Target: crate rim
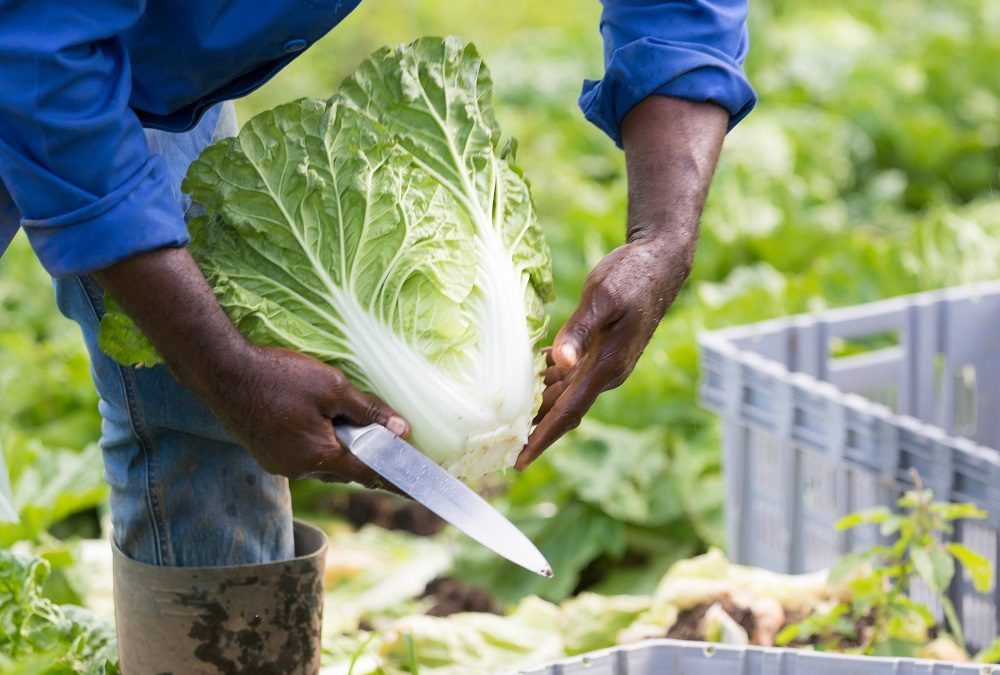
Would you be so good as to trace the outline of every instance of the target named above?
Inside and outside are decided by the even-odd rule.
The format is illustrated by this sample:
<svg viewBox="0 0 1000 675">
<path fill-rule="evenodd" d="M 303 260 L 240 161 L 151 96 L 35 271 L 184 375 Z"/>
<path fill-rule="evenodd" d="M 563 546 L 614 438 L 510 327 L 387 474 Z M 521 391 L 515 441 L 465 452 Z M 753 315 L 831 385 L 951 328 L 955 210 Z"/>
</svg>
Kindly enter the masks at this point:
<svg viewBox="0 0 1000 675">
<path fill-rule="evenodd" d="M 962 299 L 976 300 L 982 296 L 1000 294 L 1000 280 L 993 280 L 946 287 L 933 290 L 901 295 L 839 307 L 828 308 L 768 319 L 750 323 L 733 325 L 701 332 L 696 336 L 699 343 L 704 342 L 712 346 L 738 339 L 751 339 L 763 332 L 792 323 L 807 325 L 856 316 L 858 311 L 863 310 L 868 314 L 877 316 L 893 310 L 902 309 L 918 304 L 929 304 L 943 300 Z"/>
<path fill-rule="evenodd" d="M 935 660 L 920 658 L 869 656 L 854 655 L 795 648 L 724 644 L 659 638 L 589 652 L 570 657 L 565 657 L 539 665 L 506 672 L 505 675 L 533 675 L 546 668 L 550 669 L 583 664 L 596 659 L 615 656 L 657 647 L 665 647 L 671 650 L 693 652 L 700 651 L 706 659 L 722 654 L 728 653 L 743 659 L 752 653 L 759 653 L 765 658 L 770 655 L 776 658 L 795 658 L 797 663 L 814 661 L 851 663 L 857 669 L 857 660 L 862 659 L 874 667 L 891 666 L 897 671 L 902 664 L 922 668 L 919 672 L 934 673 L 939 668 L 959 668 L 984 675 L 1000 675 L 1000 664 Z M 553 674 L 563 672 L 554 669 Z"/>
</svg>

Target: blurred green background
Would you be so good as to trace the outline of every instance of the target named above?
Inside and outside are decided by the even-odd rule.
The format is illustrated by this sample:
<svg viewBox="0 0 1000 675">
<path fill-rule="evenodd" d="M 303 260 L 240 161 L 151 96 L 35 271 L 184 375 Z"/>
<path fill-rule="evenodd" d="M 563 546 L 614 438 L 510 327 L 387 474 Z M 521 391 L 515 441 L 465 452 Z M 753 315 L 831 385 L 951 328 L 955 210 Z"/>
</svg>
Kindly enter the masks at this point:
<svg viewBox="0 0 1000 675">
<path fill-rule="evenodd" d="M 524 475 L 506 477 L 510 490 L 496 501 L 541 544 L 556 570 L 555 582 L 546 583 L 472 548 L 461 555 L 456 571 L 508 602 L 533 591 L 553 600 L 585 588 L 609 592 L 647 592 L 670 563 L 721 541 L 723 500 L 717 424 L 697 403 L 696 333 L 706 329 L 1000 276 L 1000 4 L 994 0 L 843 0 L 756 0 L 751 7 L 751 55 L 746 67 L 761 99 L 755 112 L 729 135 L 703 219 L 702 239 L 692 277 L 627 384 L 601 398 L 585 424 Z M 551 308 L 555 329 L 573 309 L 585 274 L 604 254 L 623 241 L 626 198 L 623 157 L 610 141 L 583 119 L 575 104 L 583 78 L 600 78 L 602 60 L 597 1 L 567 0 L 445 3 L 428 0 L 366 0 L 349 19 L 258 92 L 238 103 L 241 119 L 295 97 L 327 97 L 360 60 L 379 46 L 431 34 L 454 34 L 477 44 L 493 74 L 500 124 L 519 141 L 518 161 L 528 178 L 554 257 L 558 298 Z M 78 334 L 55 310 L 48 279 L 21 238 L 0 263 L 0 435 L 25 523 L 0 527 L 0 546 L 24 539 L 58 548 L 52 537 L 96 534 L 91 508 L 104 501 L 99 462 L 91 446 L 100 433 L 95 400 Z M 317 505 L 320 487 L 297 486 L 297 501 L 304 511 Z"/>
</svg>

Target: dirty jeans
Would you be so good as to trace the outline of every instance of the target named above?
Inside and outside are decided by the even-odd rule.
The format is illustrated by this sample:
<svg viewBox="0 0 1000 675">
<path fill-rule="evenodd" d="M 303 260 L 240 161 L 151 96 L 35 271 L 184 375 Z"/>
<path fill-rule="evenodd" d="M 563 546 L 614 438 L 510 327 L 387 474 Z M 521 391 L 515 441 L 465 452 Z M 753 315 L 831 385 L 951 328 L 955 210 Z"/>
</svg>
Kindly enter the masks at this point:
<svg viewBox="0 0 1000 675">
<path fill-rule="evenodd" d="M 210 566 L 270 562 L 293 557 L 291 505 L 287 479 L 266 473 L 217 420 L 190 392 L 179 385 L 163 366 L 139 369 L 119 366 L 97 347 L 98 325 L 103 312 L 102 291 L 88 276 L 55 280 L 57 303 L 62 313 L 80 325 L 91 360 L 93 377 L 99 396 L 105 477 L 111 489 L 110 502 L 115 541 L 125 554 L 142 562 L 167 566 Z M 231 102 L 210 110 L 197 127 L 181 135 L 147 129 L 147 139 L 152 152 L 162 154 L 169 168 L 174 192 L 188 217 L 201 208 L 180 192 L 180 182 L 188 167 L 206 145 L 216 139 L 236 134 L 236 124 Z"/>
</svg>

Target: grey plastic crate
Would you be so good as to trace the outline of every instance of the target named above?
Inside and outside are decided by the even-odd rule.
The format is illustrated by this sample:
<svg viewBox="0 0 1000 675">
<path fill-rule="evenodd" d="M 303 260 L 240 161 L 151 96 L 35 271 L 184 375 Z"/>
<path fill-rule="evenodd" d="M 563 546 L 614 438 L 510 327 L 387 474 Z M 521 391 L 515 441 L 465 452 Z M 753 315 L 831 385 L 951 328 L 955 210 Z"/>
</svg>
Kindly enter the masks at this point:
<svg viewBox="0 0 1000 675">
<path fill-rule="evenodd" d="M 1000 454 L 992 448 L 1000 448 L 1000 283 L 984 283 L 706 333 L 700 337 L 703 403 L 722 415 L 728 549 L 734 561 L 789 573 L 813 571 L 831 564 L 840 554 L 873 544 L 879 538 L 874 528 L 837 533 L 832 525 L 843 515 L 878 504 L 890 505 L 911 483 L 908 469 L 915 468 L 940 499 L 974 502 L 989 512 L 988 520 L 961 524 L 953 536 L 997 564 L 1000 554 Z M 957 575 L 950 594 L 964 622 L 969 644 L 984 647 L 999 633 L 1000 589 L 987 596 L 974 592 L 967 575 Z"/>
<path fill-rule="evenodd" d="M 558 661 L 535 669 L 519 671 L 518 675 L 999 675 L 1000 667 L 977 664 L 958 664 L 921 660 L 849 656 L 798 650 L 756 647 L 738 647 L 669 640 L 655 640 Z"/>
</svg>

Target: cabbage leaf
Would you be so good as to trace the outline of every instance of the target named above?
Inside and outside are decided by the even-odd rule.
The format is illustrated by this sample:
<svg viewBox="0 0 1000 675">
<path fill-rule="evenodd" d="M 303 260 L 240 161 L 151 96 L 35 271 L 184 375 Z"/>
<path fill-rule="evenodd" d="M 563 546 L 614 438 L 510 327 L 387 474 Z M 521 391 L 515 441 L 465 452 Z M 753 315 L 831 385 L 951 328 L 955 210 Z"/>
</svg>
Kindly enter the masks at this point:
<svg viewBox="0 0 1000 675">
<path fill-rule="evenodd" d="M 191 222 L 191 250 L 231 319 L 252 341 L 292 348 L 341 368 L 356 385 L 382 398 L 411 422 L 413 442 L 458 477 L 472 479 L 511 465 L 526 439 L 540 399 L 542 360 L 538 351 L 548 323 L 542 304 L 552 297 L 551 263 L 525 180 L 505 155 L 492 106 L 492 82 L 475 48 L 454 38 L 423 38 L 410 44 L 378 50 L 326 101 L 303 99 L 254 116 L 236 137 L 209 146 L 189 170 L 183 186 L 207 212 Z M 102 348 L 122 363 L 152 363 L 158 358 L 131 323 L 112 311 L 102 326 Z"/>
</svg>

